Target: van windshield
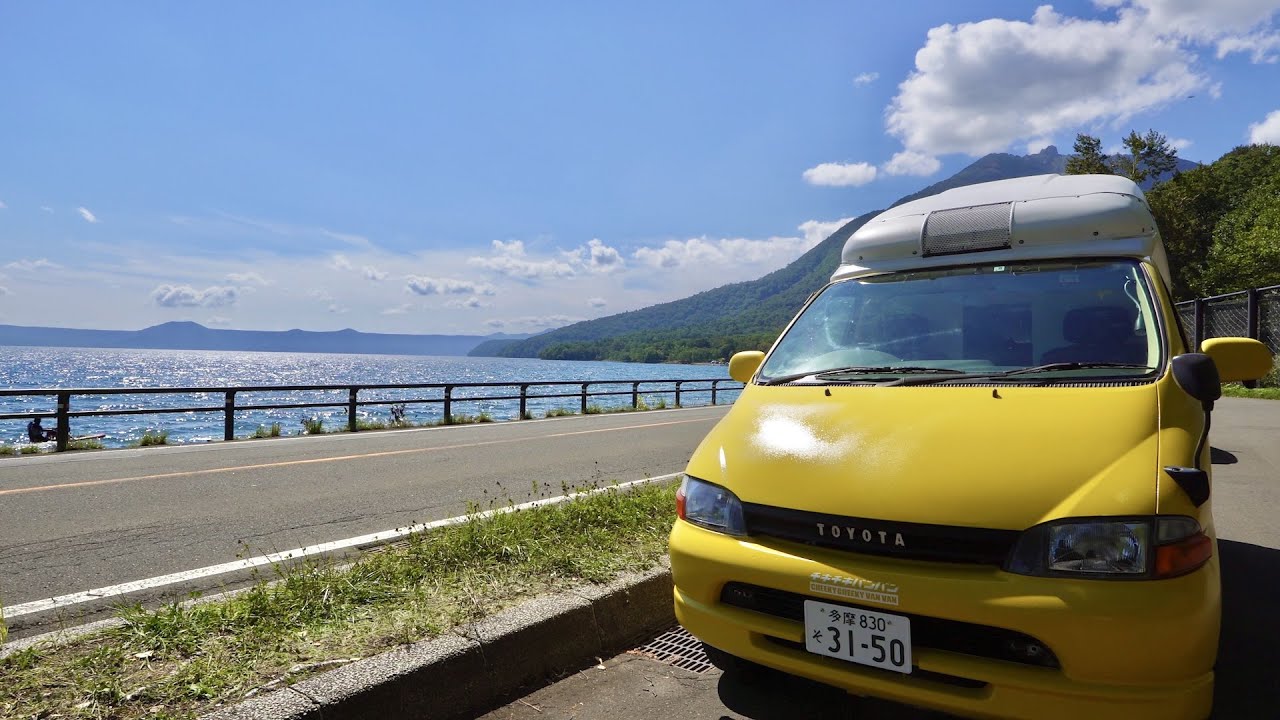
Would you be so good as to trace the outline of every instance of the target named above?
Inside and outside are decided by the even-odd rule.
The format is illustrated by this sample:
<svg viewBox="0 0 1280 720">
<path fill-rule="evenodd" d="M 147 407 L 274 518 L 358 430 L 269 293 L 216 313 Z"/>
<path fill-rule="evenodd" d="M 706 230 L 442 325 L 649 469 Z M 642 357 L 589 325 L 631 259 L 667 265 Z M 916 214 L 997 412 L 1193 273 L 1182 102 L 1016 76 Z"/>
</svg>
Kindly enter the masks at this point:
<svg viewBox="0 0 1280 720">
<path fill-rule="evenodd" d="M 1134 261 L 1087 261 L 973 266 L 883 275 L 835 282 L 821 292 L 779 341 L 761 370 L 761 381 L 799 380 L 806 375 L 829 372 L 831 380 L 843 375 L 900 377 L 911 374 L 978 374 L 1014 372 L 1023 380 L 1030 371 L 1039 377 L 1142 376 L 1160 366 L 1161 343 L 1145 275 Z"/>
</svg>

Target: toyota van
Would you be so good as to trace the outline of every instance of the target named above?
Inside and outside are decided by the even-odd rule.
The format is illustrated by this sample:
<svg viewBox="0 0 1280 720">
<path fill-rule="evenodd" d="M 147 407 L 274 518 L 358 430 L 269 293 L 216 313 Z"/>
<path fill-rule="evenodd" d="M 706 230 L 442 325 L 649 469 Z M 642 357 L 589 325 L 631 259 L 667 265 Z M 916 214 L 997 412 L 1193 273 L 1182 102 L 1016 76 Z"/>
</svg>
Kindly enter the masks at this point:
<svg viewBox="0 0 1280 720">
<path fill-rule="evenodd" d="M 721 667 L 769 667 L 867 695 L 967 716 L 999 718 L 1206 718 L 1210 712 L 1221 607 L 1207 435 L 1220 382 L 1260 378 L 1271 369 L 1272 354 L 1257 340 L 1220 337 L 1191 348 L 1169 295 L 1170 275 L 1156 225 L 1140 187 L 1120 177 L 1047 175 L 968 186 L 898 206 L 875 217 L 848 239 L 832 281 L 813 295 L 767 353 L 743 352 L 732 357 L 729 374 L 747 387 L 688 462 L 670 545 L 676 617 Z"/>
</svg>

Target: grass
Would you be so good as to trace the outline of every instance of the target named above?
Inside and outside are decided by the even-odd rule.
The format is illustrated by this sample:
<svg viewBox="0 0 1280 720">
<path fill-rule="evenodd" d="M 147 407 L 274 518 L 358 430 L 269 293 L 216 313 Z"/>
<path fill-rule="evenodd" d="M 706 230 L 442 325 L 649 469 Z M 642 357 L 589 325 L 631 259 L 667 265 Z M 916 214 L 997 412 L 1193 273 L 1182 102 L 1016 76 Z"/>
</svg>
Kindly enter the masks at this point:
<svg viewBox="0 0 1280 720">
<path fill-rule="evenodd" d="M 449 425 L 487 423 L 496 422 L 491 414 L 487 412 L 481 412 L 477 415 L 455 414 L 451 414 L 447 422 L 443 423 Z"/>
<path fill-rule="evenodd" d="M 1246 388 L 1239 384 L 1233 383 L 1223 384 L 1223 395 L 1229 397 L 1256 398 L 1276 400 L 1280 400 L 1280 387 L 1260 387 L 1252 389 Z"/>
<path fill-rule="evenodd" d="M 304 418 L 300 421 L 304 428 L 304 433 L 311 435 L 325 433 L 323 418 L 317 416 Z"/>
<path fill-rule="evenodd" d="M 441 634 L 453 626 L 489 615 L 526 597 L 579 584 L 607 582 L 621 571 L 649 569 L 666 554 L 666 537 L 674 517 L 673 483 L 652 483 L 625 492 L 613 489 L 552 506 L 492 515 L 479 514 L 475 506 L 466 522 L 409 538 L 406 545 L 368 554 L 346 567 L 320 563 L 279 570 L 279 582 L 262 581 L 241 594 L 214 602 L 119 611 L 124 624 L 58 647 L 33 647 L 0 659 L 0 717 L 119 718 L 189 718 L 264 690 L 295 681 L 319 669 Z M 534 483 L 530 496 L 551 491 Z"/>
<path fill-rule="evenodd" d="M 104 445 L 100 439 L 94 438 L 70 441 L 68 444 L 68 450 L 99 450 L 104 449 Z"/>
<path fill-rule="evenodd" d="M 281 423 L 275 422 L 270 427 L 259 425 L 251 437 L 257 439 L 278 437 L 282 435 Z"/>
<path fill-rule="evenodd" d="M 20 446 L 19 451 L 21 455 L 28 455 L 39 454 L 42 450 L 38 445 L 32 444 Z"/>
<path fill-rule="evenodd" d="M 546 410 L 543 417 L 550 418 L 575 415 L 578 413 L 570 409 L 557 407 Z"/>
<path fill-rule="evenodd" d="M 138 447 L 142 447 L 164 445 L 168 445 L 168 431 L 164 430 L 154 431 L 146 430 L 143 434 L 141 438 L 134 444 Z"/>
<path fill-rule="evenodd" d="M 7 444 L 5 445 L 0 445 L 0 456 L 11 456 L 16 455 L 18 451 L 12 446 Z"/>
</svg>

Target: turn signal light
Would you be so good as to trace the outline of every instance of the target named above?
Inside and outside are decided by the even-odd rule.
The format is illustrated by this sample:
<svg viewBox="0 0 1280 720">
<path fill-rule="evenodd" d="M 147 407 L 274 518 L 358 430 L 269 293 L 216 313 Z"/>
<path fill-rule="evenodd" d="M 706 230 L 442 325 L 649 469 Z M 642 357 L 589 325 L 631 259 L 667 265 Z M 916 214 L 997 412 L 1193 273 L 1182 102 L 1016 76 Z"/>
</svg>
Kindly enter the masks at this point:
<svg viewBox="0 0 1280 720">
<path fill-rule="evenodd" d="M 1157 546 L 1155 556 L 1155 573 L 1158 578 L 1169 578 L 1186 574 L 1204 565 L 1212 556 L 1212 540 L 1202 532 L 1174 543 Z"/>
</svg>

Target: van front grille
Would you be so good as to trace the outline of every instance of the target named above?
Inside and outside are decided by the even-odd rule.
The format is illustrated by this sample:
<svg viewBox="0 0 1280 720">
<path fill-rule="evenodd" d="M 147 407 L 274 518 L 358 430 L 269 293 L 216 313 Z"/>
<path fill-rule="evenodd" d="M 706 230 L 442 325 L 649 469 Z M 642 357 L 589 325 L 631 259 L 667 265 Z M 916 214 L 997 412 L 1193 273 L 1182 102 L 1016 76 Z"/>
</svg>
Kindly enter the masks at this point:
<svg viewBox="0 0 1280 720">
<path fill-rule="evenodd" d="M 1002 565 L 1020 535 L 1019 531 L 896 522 L 819 513 L 743 502 L 747 534 L 754 536 L 770 537 L 846 551 L 921 560 L 994 565 Z"/>
</svg>

